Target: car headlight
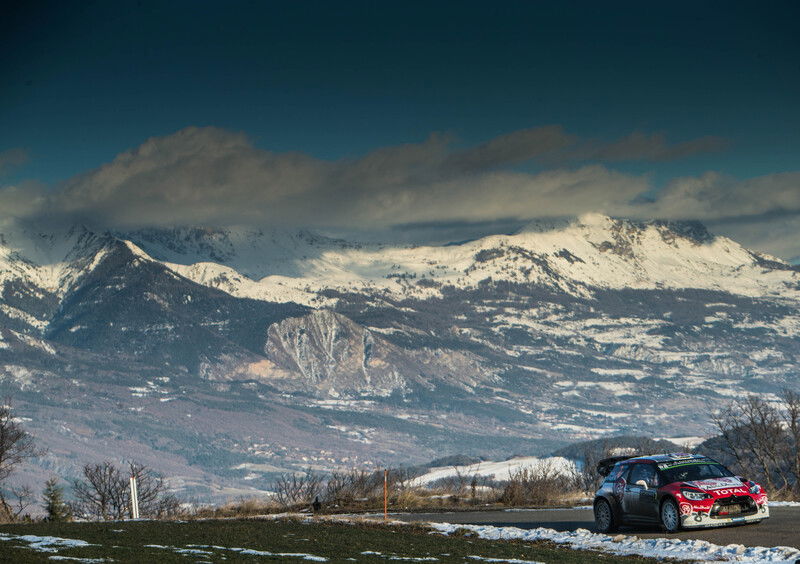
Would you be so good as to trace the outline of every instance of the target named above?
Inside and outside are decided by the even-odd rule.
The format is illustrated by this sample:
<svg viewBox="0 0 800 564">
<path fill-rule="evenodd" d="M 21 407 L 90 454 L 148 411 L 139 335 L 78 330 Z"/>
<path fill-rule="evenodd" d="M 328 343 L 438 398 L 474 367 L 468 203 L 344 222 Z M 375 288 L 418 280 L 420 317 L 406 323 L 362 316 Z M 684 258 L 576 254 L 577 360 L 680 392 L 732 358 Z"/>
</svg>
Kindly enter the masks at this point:
<svg viewBox="0 0 800 564">
<path fill-rule="evenodd" d="M 763 491 L 760 485 L 756 483 L 754 483 L 749 487 L 749 492 L 752 494 L 759 494 Z"/>
<path fill-rule="evenodd" d="M 695 490 L 681 489 L 681 493 L 685 498 L 689 500 L 698 501 L 713 498 L 710 494 L 700 491 Z"/>
</svg>

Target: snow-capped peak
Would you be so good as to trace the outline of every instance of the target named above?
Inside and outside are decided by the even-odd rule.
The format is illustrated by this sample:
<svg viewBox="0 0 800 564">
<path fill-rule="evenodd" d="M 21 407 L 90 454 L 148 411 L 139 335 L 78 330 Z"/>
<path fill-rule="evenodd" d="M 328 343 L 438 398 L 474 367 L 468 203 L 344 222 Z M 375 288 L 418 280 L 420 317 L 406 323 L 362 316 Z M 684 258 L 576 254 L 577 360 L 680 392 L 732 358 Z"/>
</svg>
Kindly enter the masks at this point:
<svg viewBox="0 0 800 564">
<path fill-rule="evenodd" d="M 401 296 L 429 297 L 438 295 L 444 286 L 471 287 L 487 280 L 546 285 L 580 296 L 591 292 L 591 288 L 701 288 L 747 295 L 782 295 L 797 298 L 798 273 L 777 260 L 772 269 L 764 260 L 728 238 L 711 236 L 700 224 L 661 221 L 637 222 L 615 219 L 599 214 L 586 214 L 576 219 L 532 223 L 513 235 L 493 235 L 464 243 L 430 246 L 402 245 L 386 243 L 352 244 L 303 232 L 229 230 L 216 232 L 191 231 L 181 234 L 180 246 L 163 233 L 159 235 L 137 233 L 131 236 L 153 256 L 166 260 L 171 269 L 200 283 L 213 286 L 237 296 L 276 301 L 295 301 L 319 306 L 319 292 L 328 288 L 348 292 L 378 292 Z"/>
</svg>

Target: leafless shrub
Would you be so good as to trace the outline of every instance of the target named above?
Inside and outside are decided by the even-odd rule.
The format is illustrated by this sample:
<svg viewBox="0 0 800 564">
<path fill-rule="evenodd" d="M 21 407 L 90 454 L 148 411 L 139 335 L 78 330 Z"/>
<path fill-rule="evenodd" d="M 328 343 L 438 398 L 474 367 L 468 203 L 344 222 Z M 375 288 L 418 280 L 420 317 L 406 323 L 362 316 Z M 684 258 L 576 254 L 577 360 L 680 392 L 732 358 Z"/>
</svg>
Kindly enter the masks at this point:
<svg viewBox="0 0 800 564">
<path fill-rule="evenodd" d="M 383 497 L 383 472 L 369 472 L 362 470 L 352 470 L 348 472 L 332 472 L 327 480 L 323 498 L 326 503 L 341 506 L 351 505 L 355 502 L 373 501 Z"/>
<path fill-rule="evenodd" d="M 509 478 L 498 501 L 504 504 L 513 506 L 528 505 L 548 505 L 557 500 L 564 492 L 566 479 L 561 470 L 553 461 L 546 460 L 535 466 L 524 467 L 510 472 Z"/>
<path fill-rule="evenodd" d="M 288 473 L 280 475 L 274 482 L 272 488 L 275 494 L 275 500 L 282 506 L 286 508 L 310 504 L 320 495 L 323 482 L 322 476 L 318 475 L 309 467 L 305 472 L 295 473 Z"/>
<path fill-rule="evenodd" d="M 410 487 L 411 481 L 419 475 L 419 474 L 407 468 L 388 469 L 388 479 L 390 484 L 392 484 L 393 488 L 398 491 L 404 491 Z"/>
<path fill-rule="evenodd" d="M 779 407 L 754 396 L 732 402 L 729 406 L 711 418 L 720 432 L 723 453 L 731 460 L 732 468 L 746 477 L 760 481 L 773 495 L 800 497 L 800 454 L 798 450 L 800 443 L 800 395 L 787 389 L 782 394 L 783 406 Z"/>
<path fill-rule="evenodd" d="M 226 503 L 220 506 L 213 506 L 209 505 L 203 506 L 198 504 L 193 513 L 186 515 L 187 517 L 206 518 L 220 518 L 245 517 L 275 513 L 279 512 L 282 508 L 273 500 L 269 498 L 259 497 L 246 497 L 242 496 L 237 499 Z"/>
</svg>

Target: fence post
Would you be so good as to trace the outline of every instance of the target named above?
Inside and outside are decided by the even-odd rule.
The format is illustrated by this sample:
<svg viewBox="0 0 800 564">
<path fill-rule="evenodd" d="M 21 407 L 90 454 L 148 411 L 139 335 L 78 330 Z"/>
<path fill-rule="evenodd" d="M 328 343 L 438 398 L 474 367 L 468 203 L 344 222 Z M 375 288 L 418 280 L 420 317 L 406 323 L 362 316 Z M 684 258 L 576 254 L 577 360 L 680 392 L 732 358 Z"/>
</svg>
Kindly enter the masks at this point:
<svg viewBox="0 0 800 564">
<path fill-rule="evenodd" d="M 136 477 L 132 475 L 130 478 L 130 490 L 131 512 L 131 519 L 139 519 L 139 508 L 138 493 L 137 482 Z"/>
</svg>

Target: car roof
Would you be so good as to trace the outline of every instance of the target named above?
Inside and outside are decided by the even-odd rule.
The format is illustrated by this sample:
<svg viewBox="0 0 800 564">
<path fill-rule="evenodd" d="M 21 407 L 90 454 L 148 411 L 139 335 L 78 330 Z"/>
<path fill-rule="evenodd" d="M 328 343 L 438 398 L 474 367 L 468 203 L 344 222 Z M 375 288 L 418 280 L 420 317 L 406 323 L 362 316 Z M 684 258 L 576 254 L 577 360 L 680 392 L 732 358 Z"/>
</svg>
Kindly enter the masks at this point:
<svg viewBox="0 0 800 564">
<path fill-rule="evenodd" d="M 662 454 L 639 456 L 628 459 L 628 461 L 635 462 L 639 461 L 644 462 L 654 462 L 656 463 L 682 461 L 699 460 L 709 460 L 705 455 L 685 453 L 669 453 L 667 454 Z"/>
<path fill-rule="evenodd" d="M 633 457 L 629 456 L 617 456 L 604 459 L 599 462 L 596 467 L 597 471 L 601 476 L 605 476 L 609 475 L 613 467 L 619 464 L 642 463 L 651 463 L 658 464 L 659 468 L 663 468 L 685 462 L 696 461 L 705 461 L 716 462 L 703 455 L 686 453 L 668 453 L 666 454 L 658 454 Z"/>
</svg>

